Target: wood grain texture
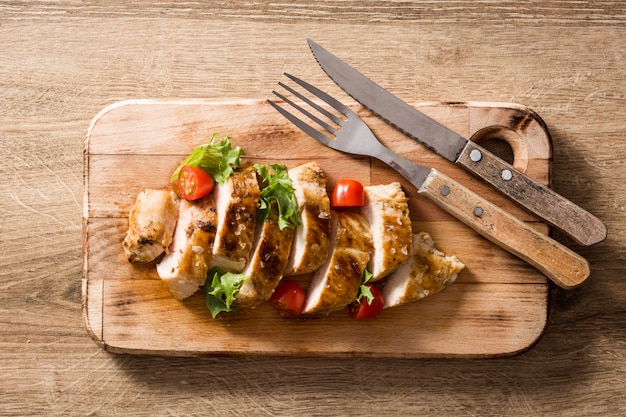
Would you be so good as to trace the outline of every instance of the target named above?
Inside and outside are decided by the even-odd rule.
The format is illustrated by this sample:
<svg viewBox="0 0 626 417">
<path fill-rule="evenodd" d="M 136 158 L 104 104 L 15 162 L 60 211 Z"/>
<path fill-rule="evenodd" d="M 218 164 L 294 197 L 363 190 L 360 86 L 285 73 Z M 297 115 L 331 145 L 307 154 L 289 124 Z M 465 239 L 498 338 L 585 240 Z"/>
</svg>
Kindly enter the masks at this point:
<svg viewBox="0 0 626 417">
<path fill-rule="evenodd" d="M 203 356 L 219 354 L 337 357 L 464 357 L 509 356 L 530 348 L 542 334 L 547 318 L 547 282 L 543 275 L 499 248 L 483 242 L 482 238 L 432 204 L 426 209 L 422 193 L 410 185 L 405 186 L 415 233 L 423 231 L 435 234 L 437 248 L 465 248 L 465 268 L 457 282 L 482 285 L 460 285 L 454 297 L 433 297 L 425 307 L 419 303 L 385 311 L 386 319 L 371 321 L 363 326 L 348 317 L 346 309 L 326 317 L 291 321 L 281 318 L 267 305 L 236 314 L 221 314 L 218 320 L 211 320 L 201 292 L 188 301 L 178 302 L 167 292 L 153 266 L 128 264 L 120 247 L 128 226 L 127 216 L 137 194 L 146 188 L 166 188 L 170 174 L 183 157 L 216 132 L 225 132 L 245 151 L 244 162 L 281 163 L 289 167 L 316 160 L 327 176 L 329 194 L 337 180 L 350 176 L 365 185 L 389 183 L 398 179 L 398 173 L 386 166 L 372 165 L 370 158 L 354 157 L 326 148 L 307 136 L 265 102 L 249 101 L 171 101 L 137 100 L 117 103 L 101 111 L 93 120 L 85 140 L 85 177 L 83 299 L 86 324 L 96 342 L 111 352 L 183 356 Z M 588 264 L 577 255 L 564 260 L 558 251 L 550 251 L 538 244 L 547 240 L 547 227 L 528 215 L 529 224 L 515 220 L 518 230 L 494 221 L 490 228 L 502 230 L 496 234 L 509 246 L 533 259 L 535 266 L 570 285 L 579 284 L 588 274 Z M 522 112 L 533 117 L 531 112 L 518 105 L 460 104 L 454 105 L 417 104 L 446 125 L 451 125 L 467 138 L 494 126 L 514 133 L 518 126 L 514 122 Z M 399 137 L 392 127 L 353 103 L 354 111 L 360 112 L 365 122 L 396 147 L 397 152 L 416 162 L 434 164 L 459 175 L 459 169 L 443 161 L 407 137 Z M 520 146 L 529 170 L 545 181 L 551 141 L 545 129 L 531 129 L 517 133 L 528 146 Z M 470 121 L 471 107 L 494 108 L 500 116 L 491 127 Z M 487 260 L 505 259 L 510 268 L 504 272 L 487 265 Z M 485 219 L 494 219 L 495 206 L 488 208 L 484 199 Z M 516 207 L 512 202 L 502 201 L 504 211 Z M 533 235 L 534 242 L 518 233 L 522 229 Z M 310 275 L 298 278 L 305 289 Z M 541 120 L 532 118 L 527 125 L 539 124 Z M 488 190 L 487 198 L 498 193 Z M 435 202 L 439 185 L 435 185 Z"/>
<path fill-rule="evenodd" d="M 626 336 L 624 331 L 626 291 L 626 235 L 624 179 L 626 83 L 626 7 L 623 2 L 414 2 L 219 2 L 93 1 L 89 2 L 0 0 L 0 193 L 0 289 L 0 415 L 40 415 L 186 415 L 339 415 L 352 416 L 443 415 L 579 416 L 622 415 L 626 413 Z M 591 263 L 592 277 L 575 291 L 551 290 L 550 317 L 543 336 L 532 350 L 514 358 L 487 360 L 324 359 L 215 357 L 202 359 L 138 357 L 110 354 L 95 345 L 85 331 L 81 315 L 82 148 L 89 121 L 105 106 L 126 98 L 266 99 L 284 70 L 309 80 L 341 98 L 341 93 L 316 65 L 303 38 L 314 38 L 404 100 L 518 102 L 528 106 L 543 116 L 553 138 L 552 188 L 596 215 L 608 225 L 608 240 L 591 248 L 579 248 L 557 232 L 554 237 L 583 254 Z M 494 258 L 489 265 L 506 273 L 507 263 Z"/>
</svg>

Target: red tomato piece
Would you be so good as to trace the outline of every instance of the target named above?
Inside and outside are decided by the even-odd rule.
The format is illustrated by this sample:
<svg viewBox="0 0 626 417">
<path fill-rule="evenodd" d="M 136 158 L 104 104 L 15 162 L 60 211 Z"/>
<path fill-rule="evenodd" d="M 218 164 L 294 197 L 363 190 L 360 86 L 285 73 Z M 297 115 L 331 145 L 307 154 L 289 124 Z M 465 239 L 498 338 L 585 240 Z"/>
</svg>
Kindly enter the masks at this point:
<svg viewBox="0 0 626 417">
<path fill-rule="evenodd" d="M 349 307 L 350 316 L 355 319 L 365 319 L 374 317 L 381 313 L 384 305 L 384 297 L 382 291 L 378 287 L 368 284 L 364 284 L 369 287 L 374 297 L 370 305 L 368 303 L 367 298 L 363 297 L 357 302 L 352 303 Z"/>
<path fill-rule="evenodd" d="M 337 182 L 334 188 L 331 198 L 331 204 L 335 207 L 363 207 L 365 200 L 363 189 L 363 185 L 358 181 L 350 179 L 342 179 Z"/>
<path fill-rule="evenodd" d="M 199 199 L 209 194 L 214 189 L 214 181 L 210 174 L 200 168 L 187 165 L 180 170 L 178 184 L 178 191 L 180 196 L 185 199 L 190 201 Z"/>
<path fill-rule="evenodd" d="M 290 281 L 281 281 L 269 300 L 270 305 L 276 309 L 281 316 L 296 317 L 300 315 L 304 307 L 305 301 L 305 291 L 296 282 Z"/>
</svg>

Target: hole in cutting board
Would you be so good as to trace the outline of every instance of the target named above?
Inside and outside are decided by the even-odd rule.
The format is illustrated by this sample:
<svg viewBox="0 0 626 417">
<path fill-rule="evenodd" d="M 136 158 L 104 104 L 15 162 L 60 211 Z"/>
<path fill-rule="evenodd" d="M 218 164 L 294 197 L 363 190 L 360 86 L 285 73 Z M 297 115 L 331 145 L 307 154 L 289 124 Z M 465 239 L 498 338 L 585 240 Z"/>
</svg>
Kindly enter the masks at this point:
<svg viewBox="0 0 626 417">
<path fill-rule="evenodd" d="M 518 133 L 507 127 L 503 126 L 489 126 L 475 132 L 470 139 L 496 155 L 524 173 L 528 161 L 527 148 L 523 139 Z"/>
<path fill-rule="evenodd" d="M 488 138 L 488 139 L 481 141 L 480 144 L 482 147 L 493 153 L 508 163 L 512 165 L 514 161 L 514 155 L 512 147 L 508 144 L 505 140 L 497 138 Z"/>
</svg>

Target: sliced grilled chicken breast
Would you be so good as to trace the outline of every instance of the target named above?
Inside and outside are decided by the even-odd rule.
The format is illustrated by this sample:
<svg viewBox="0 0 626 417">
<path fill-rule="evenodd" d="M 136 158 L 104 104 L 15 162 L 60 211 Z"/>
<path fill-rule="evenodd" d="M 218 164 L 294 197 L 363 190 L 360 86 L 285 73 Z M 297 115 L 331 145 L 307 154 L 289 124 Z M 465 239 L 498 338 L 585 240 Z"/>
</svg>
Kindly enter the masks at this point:
<svg viewBox="0 0 626 417">
<path fill-rule="evenodd" d="M 236 172 L 222 184 L 216 184 L 213 192 L 215 196 L 218 218 L 217 228 L 210 267 L 217 267 L 225 271 L 236 272 L 242 272 L 249 258 L 252 245 L 254 238 L 260 192 L 255 168 L 248 167 Z"/>
<path fill-rule="evenodd" d="M 380 280 L 395 270 L 412 256 L 412 226 L 409 214 L 408 200 L 398 181 L 385 185 L 364 186 L 365 204 L 361 212 L 367 219 L 372 233 L 374 250 L 367 269 L 372 273 L 372 281 Z"/>
<path fill-rule="evenodd" d="M 164 190 L 147 189 L 139 193 L 129 215 L 129 228 L 123 243 L 125 253 L 130 262 L 151 262 L 163 253 L 171 243 L 178 215 L 178 200 L 175 194 Z"/>
<path fill-rule="evenodd" d="M 343 308 L 355 299 L 362 281 L 362 276 L 369 260 L 372 247 L 372 236 L 365 217 L 358 213 L 345 211 L 346 212 L 331 212 L 331 244 L 328 258 L 324 265 L 316 272 L 311 281 L 308 291 L 303 314 L 326 314 Z"/>
<path fill-rule="evenodd" d="M 318 269 L 326 260 L 328 256 L 330 227 L 330 203 L 326 188 L 327 180 L 322 170 L 316 162 L 310 162 L 290 169 L 288 173 L 295 191 L 295 195 L 302 223 L 296 227 L 290 256 L 285 275 L 296 275 L 309 273 Z"/>
<path fill-rule="evenodd" d="M 217 216 L 213 195 L 211 194 L 196 202 L 189 202 L 181 199 L 180 205 L 179 216 L 170 250 L 157 265 L 158 274 L 175 298 L 181 300 L 195 293 L 200 286 L 204 285 L 207 276 L 209 259 L 211 259 L 211 246 L 216 232 Z"/>
<path fill-rule="evenodd" d="M 236 296 L 236 305 L 244 307 L 254 307 L 259 303 L 269 299 L 282 277 L 289 257 L 294 233 L 294 228 L 285 228 L 281 231 L 278 224 L 278 207 L 273 207 L 268 217 L 262 224 L 257 226 L 251 257 L 242 273 L 248 277 L 242 284 Z"/>
<path fill-rule="evenodd" d="M 436 293 L 450 285 L 455 281 L 459 273 L 466 266 L 455 256 L 448 256 L 435 248 L 435 243 L 429 234 L 422 232 L 413 236 L 413 257 L 402 265 L 388 277 L 383 288 L 385 303 L 384 308 L 396 306 L 420 299 Z"/>
</svg>

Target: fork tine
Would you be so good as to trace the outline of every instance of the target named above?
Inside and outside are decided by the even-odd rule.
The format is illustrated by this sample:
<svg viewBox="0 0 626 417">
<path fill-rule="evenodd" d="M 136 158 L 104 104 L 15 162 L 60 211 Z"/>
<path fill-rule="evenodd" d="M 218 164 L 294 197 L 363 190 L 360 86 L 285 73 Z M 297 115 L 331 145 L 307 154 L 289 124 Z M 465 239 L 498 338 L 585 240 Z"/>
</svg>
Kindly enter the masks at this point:
<svg viewBox="0 0 626 417">
<path fill-rule="evenodd" d="M 348 116 L 351 112 L 348 107 L 344 105 L 340 102 L 331 96 L 308 83 L 288 73 L 284 73 L 285 77 L 286 76 L 301 86 L 308 91 L 324 101 L 336 110 L 343 114 L 344 116 Z M 341 122 L 335 121 L 339 124 Z"/>
<path fill-rule="evenodd" d="M 334 141 L 306 123 L 271 100 L 267 100 L 269 104 L 273 107 L 286 118 L 295 125 L 310 136 L 319 142 L 329 147 L 332 147 Z M 281 95 L 274 92 L 277 96 L 281 97 Z"/>
<path fill-rule="evenodd" d="M 316 116 L 310 112 L 295 103 L 283 95 L 273 90 L 273 94 L 274 94 L 286 103 L 290 105 L 297 110 L 315 122 L 326 130 L 334 135 L 337 133 L 337 129 L 320 119 Z M 280 85 L 289 90 L 294 94 L 300 97 L 301 95 L 296 92 L 283 84 L 279 82 L 279 86 Z M 317 108 L 314 102 L 312 105 Z M 306 98 L 303 99 L 307 100 Z"/>
<path fill-rule="evenodd" d="M 316 110 L 330 119 L 339 126 L 342 121 L 339 117 L 334 114 L 330 112 L 296 90 L 281 82 L 277 83 L 286 90 L 300 99 L 312 107 L 316 109 Z"/>
</svg>

